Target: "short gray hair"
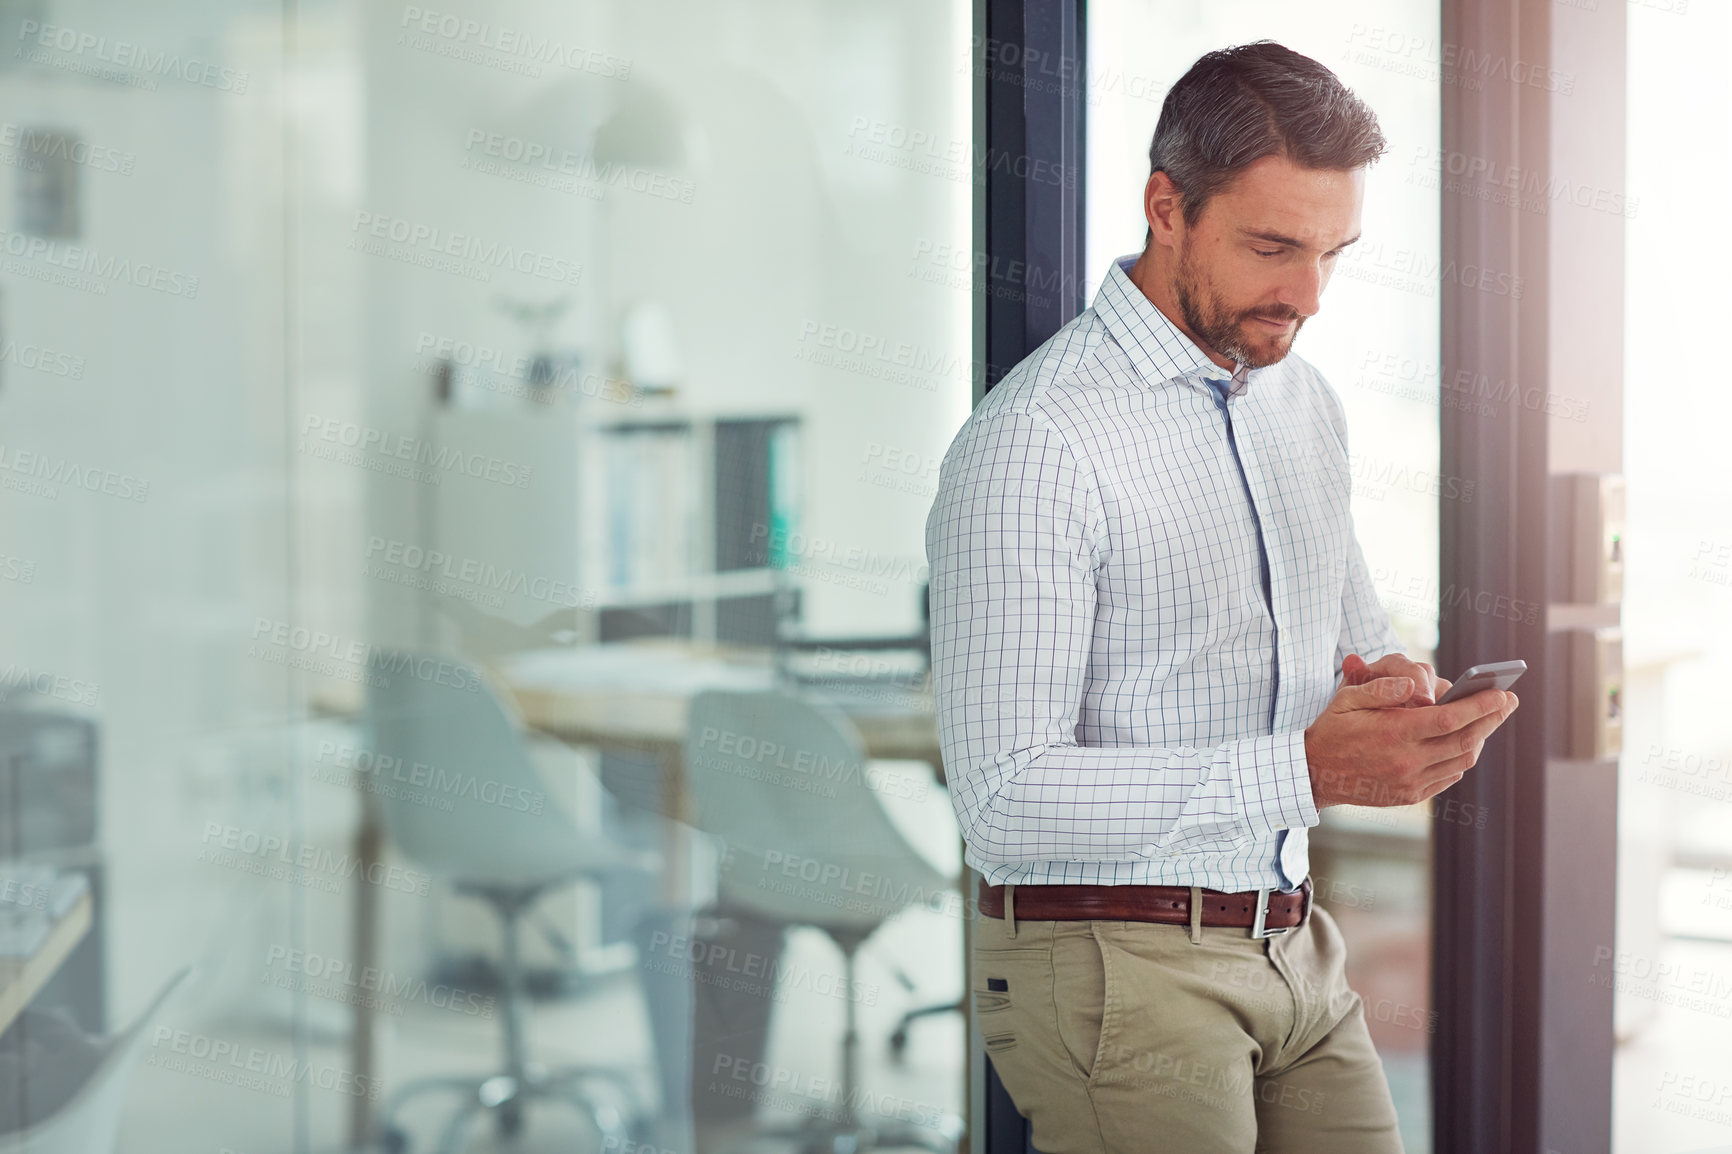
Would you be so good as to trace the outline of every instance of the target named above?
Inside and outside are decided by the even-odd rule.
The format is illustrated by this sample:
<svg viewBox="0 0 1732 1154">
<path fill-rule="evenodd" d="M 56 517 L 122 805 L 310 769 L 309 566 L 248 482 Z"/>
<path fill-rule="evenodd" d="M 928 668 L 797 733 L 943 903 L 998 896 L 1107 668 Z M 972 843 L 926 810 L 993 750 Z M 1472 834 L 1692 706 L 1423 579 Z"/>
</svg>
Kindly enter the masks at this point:
<svg viewBox="0 0 1732 1154">
<path fill-rule="evenodd" d="M 1207 204 L 1251 164 L 1267 156 L 1280 156 L 1301 167 L 1345 171 L 1371 164 L 1387 150 L 1387 142 L 1371 109 L 1322 64 L 1273 41 L 1265 40 L 1207 53 L 1196 61 L 1167 94 L 1150 147 L 1151 174 L 1164 170 L 1180 192 L 1180 208 L 1187 223 L 1195 220 Z"/>
</svg>

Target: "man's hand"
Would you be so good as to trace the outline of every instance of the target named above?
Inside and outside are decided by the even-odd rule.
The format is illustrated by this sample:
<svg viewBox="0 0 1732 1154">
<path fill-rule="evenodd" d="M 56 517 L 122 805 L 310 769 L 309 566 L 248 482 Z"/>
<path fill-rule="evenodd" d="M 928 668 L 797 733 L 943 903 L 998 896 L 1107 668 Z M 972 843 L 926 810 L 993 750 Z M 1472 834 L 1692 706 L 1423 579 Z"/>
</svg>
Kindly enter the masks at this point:
<svg viewBox="0 0 1732 1154">
<path fill-rule="evenodd" d="M 1316 808 L 1345 803 L 1382 807 L 1413 804 L 1429 798 L 1454 784 L 1476 763 L 1486 738 L 1520 705 L 1516 695 L 1506 690 L 1486 689 L 1446 705 L 1403 709 L 1417 693 L 1413 677 L 1380 677 L 1358 684 L 1344 684 L 1318 719 L 1305 730 L 1304 741 Z"/>
<path fill-rule="evenodd" d="M 1428 663 L 1413 661 L 1401 654 L 1388 654 L 1368 666 L 1360 655 L 1353 653 L 1344 658 L 1342 686 L 1365 684 L 1379 677 L 1412 677 L 1416 690 L 1403 704 L 1407 707 L 1419 707 L 1434 704 L 1451 686 L 1453 682 L 1435 675 L 1433 666 Z"/>
</svg>

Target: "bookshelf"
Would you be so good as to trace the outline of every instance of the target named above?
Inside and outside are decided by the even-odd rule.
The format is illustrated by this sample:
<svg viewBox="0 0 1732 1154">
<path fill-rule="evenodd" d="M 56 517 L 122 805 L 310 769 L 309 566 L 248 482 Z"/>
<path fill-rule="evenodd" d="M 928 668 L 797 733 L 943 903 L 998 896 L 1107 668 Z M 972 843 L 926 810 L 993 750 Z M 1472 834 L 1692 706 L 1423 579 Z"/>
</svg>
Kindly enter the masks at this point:
<svg viewBox="0 0 1732 1154">
<path fill-rule="evenodd" d="M 784 547 L 799 518 L 800 421 L 785 414 L 699 418 L 658 414 L 638 418 L 579 420 L 573 411 L 459 410 L 441 407 L 432 417 L 429 436 L 436 444 L 509 462 L 529 482 L 512 486 L 456 473 L 429 487 L 424 548 L 483 578 L 466 583 L 445 581 L 421 594 L 431 602 L 429 642 L 444 636 L 439 618 L 462 617 L 464 644 L 498 618 L 501 638 L 564 607 L 574 609 L 567 636 L 545 641 L 614 641 L 640 636 L 666 636 L 736 644 L 773 644 L 779 616 L 799 611 Z"/>
</svg>

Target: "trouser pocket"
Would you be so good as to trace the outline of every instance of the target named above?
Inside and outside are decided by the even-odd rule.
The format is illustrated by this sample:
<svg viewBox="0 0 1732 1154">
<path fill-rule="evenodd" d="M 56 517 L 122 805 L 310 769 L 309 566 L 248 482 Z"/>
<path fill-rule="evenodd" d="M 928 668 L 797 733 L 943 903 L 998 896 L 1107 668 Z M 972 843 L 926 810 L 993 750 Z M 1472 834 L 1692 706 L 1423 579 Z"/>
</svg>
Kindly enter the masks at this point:
<svg viewBox="0 0 1732 1154">
<path fill-rule="evenodd" d="M 1106 988 L 1100 951 L 1087 922 L 1020 923 L 1016 940 L 1000 934 L 975 945 L 970 987 L 976 1018 L 987 1055 L 1018 1111 L 1032 1123 L 1035 1147 L 1051 1154 L 1103 1154 L 1091 1096 L 1089 1075 L 1099 1067 Z"/>
<path fill-rule="evenodd" d="M 1059 1038 L 1080 1077 L 1092 1081 L 1099 1073 L 1112 1036 L 1113 1010 L 1113 985 L 1102 946 L 1089 922 L 1077 922 L 1055 936 L 1052 949 L 1055 1015 Z"/>
<path fill-rule="evenodd" d="M 975 949 L 971 995 L 975 1017 L 987 1052 L 995 1058 L 1013 1049 L 1022 1041 L 1042 1031 L 1044 1017 L 1048 1019 L 1051 993 L 1051 961 L 1049 948 L 996 948 Z"/>
<path fill-rule="evenodd" d="M 996 1055 L 1017 1047 L 1034 1047 L 1049 1079 L 1060 1072 L 1049 1067 L 1067 1067 L 1071 1079 L 1088 1081 L 1107 1045 L 1110 1020 L 1110 987 L 1102 948 L 1087 921 L 1047 923 L 1034 941 L 1009 946 L 1004 938 L 976 943 L 971 991 L 976 1017 L 987 1052 Z"/>
</svg>

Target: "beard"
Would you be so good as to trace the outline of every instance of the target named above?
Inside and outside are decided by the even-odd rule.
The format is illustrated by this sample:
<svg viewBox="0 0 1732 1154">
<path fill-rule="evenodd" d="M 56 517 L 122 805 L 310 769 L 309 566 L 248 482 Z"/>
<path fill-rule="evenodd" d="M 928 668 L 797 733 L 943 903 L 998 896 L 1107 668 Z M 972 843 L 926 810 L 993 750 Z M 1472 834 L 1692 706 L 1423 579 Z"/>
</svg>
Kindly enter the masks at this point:
<svg viewBox="0 0 1732 1154">
<path fill-rule="evenodd" d="M 1242 310 L 1235 310 L 1205 282 L 1191 261 L 1188 239 L 1181 250 L 1175 287 L 1177 300 L 1184 322 L 1203 343 L 1220 355 L 1255 369 L 1277 363 L 1287 355 L 1294 339 L 1306 319 L 1289 307 L 1276 306 Z M 1291 331 L 1280 335 L 1254 332 L 1250 327 L 1258 317 L 1279 321 L 1296 321 Z"/>
</svg>

